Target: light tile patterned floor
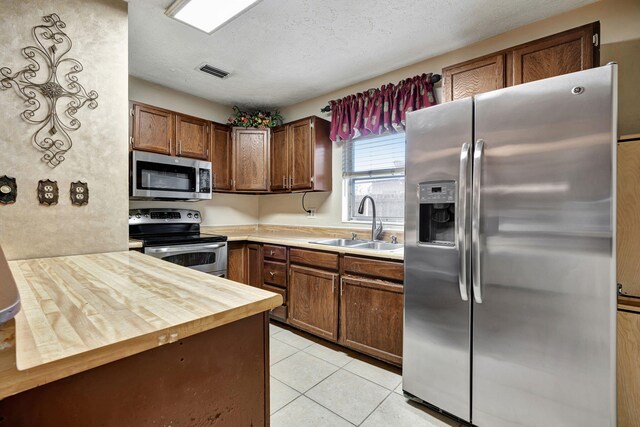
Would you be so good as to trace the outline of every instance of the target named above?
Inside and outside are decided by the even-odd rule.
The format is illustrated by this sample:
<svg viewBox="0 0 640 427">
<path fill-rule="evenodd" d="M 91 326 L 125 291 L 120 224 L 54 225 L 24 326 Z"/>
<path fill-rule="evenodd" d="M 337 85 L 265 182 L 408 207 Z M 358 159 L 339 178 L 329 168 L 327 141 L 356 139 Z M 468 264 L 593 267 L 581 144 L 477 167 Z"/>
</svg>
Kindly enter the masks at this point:
<svg viewBox="0 0 640 427">
<path fill-rule="evenodd" d="M 402 395 L 401 374 L 399 369 L 287 327 L 274 321 L 270 326 L 271 400 L 271 427 L 334 427 L 349 426 L 386 427 L 441 427 L 458 426 L 459 424 L 410 401 Z"/>
</svg>

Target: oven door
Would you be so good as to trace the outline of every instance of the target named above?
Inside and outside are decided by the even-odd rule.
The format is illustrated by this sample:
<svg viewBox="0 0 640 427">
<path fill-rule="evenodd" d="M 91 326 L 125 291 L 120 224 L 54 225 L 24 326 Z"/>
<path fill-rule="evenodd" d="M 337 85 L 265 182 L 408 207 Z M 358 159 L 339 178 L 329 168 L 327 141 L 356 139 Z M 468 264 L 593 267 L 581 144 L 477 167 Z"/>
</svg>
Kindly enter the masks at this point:
<svg viewBox="0 0 640 427">
<path fill-rule="evenodd" d="M 144 248 L 144 253 L 151 256 L 179 265 L 221 277 L 226 277 L 227 263 L 227 242 L 225 242 L 168 246 L 148 247 Z"/>
<path fill-rule="evenodd" d="M 173 199 L 190 200 L 211 199 L 211 162 L 135 151 L 131 154 L 131 171 L 130 194 L 131 198 L 155 199 Z"/>
</svg>

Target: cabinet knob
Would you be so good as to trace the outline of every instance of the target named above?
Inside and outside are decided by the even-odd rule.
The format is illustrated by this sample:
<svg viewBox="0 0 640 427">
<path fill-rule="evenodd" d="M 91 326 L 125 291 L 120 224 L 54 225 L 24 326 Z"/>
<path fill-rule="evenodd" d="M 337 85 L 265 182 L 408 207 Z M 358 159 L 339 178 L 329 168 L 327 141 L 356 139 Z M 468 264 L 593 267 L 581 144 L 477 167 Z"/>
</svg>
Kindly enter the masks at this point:
<svg viewBox="0 0 640 427">
<path fill-rule="evenodd" d="M 275 253 L 275 251 L 274 250 L 270 250 L 270 254 L 272 257 Z"/>
<path fill-rule="evenodd" d="M 272 278 L 276 275 L 275 274 L 274 272 L 269 272 L 269 274 L 270 274 Z"/>
</svg>

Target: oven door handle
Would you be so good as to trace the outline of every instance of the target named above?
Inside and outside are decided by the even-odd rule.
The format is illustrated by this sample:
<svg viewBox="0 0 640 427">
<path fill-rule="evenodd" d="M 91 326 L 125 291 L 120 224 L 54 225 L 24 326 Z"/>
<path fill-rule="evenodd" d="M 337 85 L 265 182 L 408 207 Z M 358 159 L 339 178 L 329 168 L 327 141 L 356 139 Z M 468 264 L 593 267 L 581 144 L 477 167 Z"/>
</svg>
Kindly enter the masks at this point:
<svg viewBox="0 0 640 427">
<path fill-rule="evenodd" d="M 227 243 L 217 243 L 219 244 L 196 245 L 188 245 L 165 247 L 146 247 L 146 253 L 152 254 L 169 253 L 181 252 L 190 251 L 194 251 L 206 249 L 215 249 L 225 247 Z"/>
</svg>

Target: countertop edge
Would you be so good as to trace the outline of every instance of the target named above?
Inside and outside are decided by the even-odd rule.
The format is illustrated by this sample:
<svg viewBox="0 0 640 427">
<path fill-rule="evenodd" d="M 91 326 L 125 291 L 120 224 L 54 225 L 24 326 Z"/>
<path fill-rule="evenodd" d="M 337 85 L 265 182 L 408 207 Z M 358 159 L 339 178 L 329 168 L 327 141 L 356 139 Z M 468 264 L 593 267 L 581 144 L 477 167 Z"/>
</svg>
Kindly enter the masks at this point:
<svg viewBox="0 0 640 427">
<path fill-rule="evenodd" d="M 133 239 L 129 239 L 128 244 L 128 248 L 131 249 L 138 249 L 143 248 L 143 243 L 141 240 Z"/>
<path fill-rule="evenodd" d="M 41 385 L 74 375 L 81 372 L 158 347 L 176 342 L 187 337 L 265 312 L 282 304 L 282 297 L 275 293 L 273 296 L 208 316 L 121 341 L 27 369 L 20 369 L 17 365 L 15 370 L 0 370 L 0 400 L 4 398 Z M 24 378 L 17 380 L 16 375 Z M 0 351 L 0 358 L 8 356 L 2 356 Z"/>
<path fill-rule="evenodd" d="M 244 241 L 260 243 L 264 243 L 287 246 L 297 247 L 322 251 L 362 256 L 366 257 L 387 259 L 391 260 L 404 261 L 404 250 L 390 251 L 384 251 L 365 249 L 359 249 L 344 247 L 338 247 L 313 243 L 304 240 L 306 239 L 311 240 L 315 239 L 319 240 L 323 237 L 293 237 L 289 238 L 285 237 L 267 236 L 261 236 L 250 234 L 245 235 L 233 235 L 227 236 L 227 241 L 231 242 Z M 212 231 L 203 230 L 201 234 L 217 234 Z"/>
</svg>

